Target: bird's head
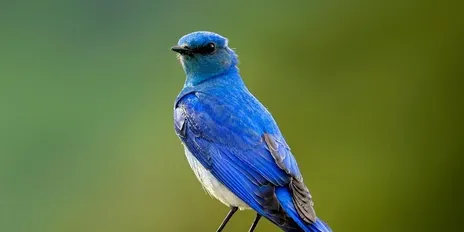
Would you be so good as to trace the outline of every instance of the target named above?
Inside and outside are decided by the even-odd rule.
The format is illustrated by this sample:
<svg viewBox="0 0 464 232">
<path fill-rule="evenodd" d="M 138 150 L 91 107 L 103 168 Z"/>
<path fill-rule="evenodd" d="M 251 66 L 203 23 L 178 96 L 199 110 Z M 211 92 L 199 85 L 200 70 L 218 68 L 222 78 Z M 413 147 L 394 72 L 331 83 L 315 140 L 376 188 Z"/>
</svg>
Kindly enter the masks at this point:
<svg viewBox="0 0 464 232">
<path fill-rule="evenodd" d="M 226 72 L 232 68 L 235 68 L 237 64 L 237 56 L 233 50 L 228 47 L 228 40 L 220 35 L 211 32 L 201 31 L 193 32 L 184 36 L 179 40 L 178 45 L 172 47 L 171 50 L 177 52 L 180 61 L 188 78 L 191 78 L 191 84 L 199 83 L 209 78 L 220 74 Z"/>
</svg>

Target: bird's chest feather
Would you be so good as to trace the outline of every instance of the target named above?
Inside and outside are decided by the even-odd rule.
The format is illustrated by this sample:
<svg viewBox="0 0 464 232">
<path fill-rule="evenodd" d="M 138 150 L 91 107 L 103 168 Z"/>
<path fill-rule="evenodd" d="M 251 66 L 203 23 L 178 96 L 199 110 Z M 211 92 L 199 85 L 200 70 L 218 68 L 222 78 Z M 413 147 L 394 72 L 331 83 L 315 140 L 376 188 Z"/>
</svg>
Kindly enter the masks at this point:
<svg viewBox="0 0 464 232">
<path fill-rule="evenodd" d="M 186 157 L 193 171 L 207 193 L 220 201 L 224 204 L 228 206 L 235 206 L 241 209 L 249 209 L 250 207 L 245 203 L 241 200 L 221 183 L 206 169 L 203 166 L 191 153 L 184 145 Z"/>
</svg>

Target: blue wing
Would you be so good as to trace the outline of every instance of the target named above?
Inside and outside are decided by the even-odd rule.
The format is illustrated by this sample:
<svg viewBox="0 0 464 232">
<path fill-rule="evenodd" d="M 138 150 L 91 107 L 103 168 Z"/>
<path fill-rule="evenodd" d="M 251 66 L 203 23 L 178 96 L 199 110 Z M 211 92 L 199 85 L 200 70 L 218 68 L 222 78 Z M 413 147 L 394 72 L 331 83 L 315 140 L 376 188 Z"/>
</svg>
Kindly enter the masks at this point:
<svg viewBox="0 0 464 232">
<path fill-rule="evenodd" d="M 271 115 L 249 92 L 231 89 L 227 90 L 222 90 L 204 92 L 192 91 L 180 95 L 175 105 L 175 128 L 178 135 L 194 156 L 220 181 L 240 198 L 256 211 L 287 231 L 298 231 L 301 226 L 294 219 L 296 212 L 302 220 L 308 224 L 316 221 L 312 200 L 308 190 L 304 183 L 296 162 Z M 280 202 L 276 193 L 283 192 L 290 193 L 293 204 L 287 204 L 287 202 Z M 294 205 L 289 209 L 282 209 L 283 205 Z M 227 102 L 221 100 L 225 96 L 229 98 Z"/>
</svg>

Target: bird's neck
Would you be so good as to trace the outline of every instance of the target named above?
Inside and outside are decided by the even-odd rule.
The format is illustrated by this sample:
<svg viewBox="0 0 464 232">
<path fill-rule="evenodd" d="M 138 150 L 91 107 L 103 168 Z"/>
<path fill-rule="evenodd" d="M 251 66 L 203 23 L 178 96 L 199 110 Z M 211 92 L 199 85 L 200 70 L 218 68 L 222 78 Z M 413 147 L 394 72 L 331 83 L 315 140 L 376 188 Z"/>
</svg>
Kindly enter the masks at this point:
<svg viewBox="0 0 464 232">
<path fill-rule="evenodd" d="M 240 81 L 241 83 L 241 77 L 240 79 L 238 67 L 234 65 L 225 71 L 218 74 L 202 73 L 187 73 L 186 76 L 186 80 L 184 86 L 185 87 L 192 87 L 200 85 L 206 82 L 209 82 L 218 79 L 227 79 L 224 81 Z M 225 77 L 223 76 L 227 76 L 227 78 L 222 78 L 220 77 Z M 236 78 L 239 80 L 234 80 L 232 79 Z"/>
</svg>

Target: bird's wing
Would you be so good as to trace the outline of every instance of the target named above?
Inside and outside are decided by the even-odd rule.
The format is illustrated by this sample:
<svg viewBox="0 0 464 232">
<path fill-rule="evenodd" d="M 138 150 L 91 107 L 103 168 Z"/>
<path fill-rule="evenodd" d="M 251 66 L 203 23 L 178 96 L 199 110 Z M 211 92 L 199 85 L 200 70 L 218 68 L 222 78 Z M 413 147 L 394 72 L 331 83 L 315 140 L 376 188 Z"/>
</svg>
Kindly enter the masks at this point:
<svg viewBox="0 0 464 232">
<path fill-rule="evenodd" d="M 294 222 L 283 212 L 275 194 L 276 188 L 285 187 L 291 191 L 296 210 L 300 216 L 308 222 L 315 221 L 315 214 L 312 205 L 312 200 L 308 190 L 304 183 L 296 162 L 271 116 L 262 116 L 268 112 L 260 105 L 247 105 L 247 101 L 240 99 L 226 103 L 217 98 L 211 97 L 198 92 L 193 92 L 183 96 L 176 102 L 175 111 L 175 128 L 178 135 L 194 156 L 220 181 L 240 198 L 259 213 L 267 217 L 275 223 L 281 226 Z"/>
</svg>

